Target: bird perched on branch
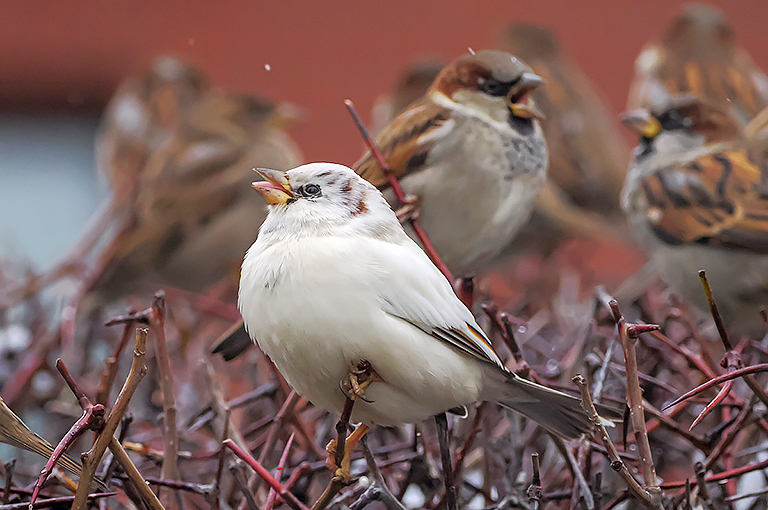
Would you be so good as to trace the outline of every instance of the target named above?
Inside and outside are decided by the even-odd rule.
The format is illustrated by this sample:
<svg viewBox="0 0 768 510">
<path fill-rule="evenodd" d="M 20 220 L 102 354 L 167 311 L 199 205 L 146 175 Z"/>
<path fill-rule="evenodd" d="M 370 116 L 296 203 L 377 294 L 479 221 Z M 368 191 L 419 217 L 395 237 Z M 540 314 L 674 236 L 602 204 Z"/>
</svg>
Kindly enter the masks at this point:
<svg viewBox="0 0 768 510">
<path fill-rule="evenodd" d="M 688 94 L 715 102 L 728 103 L 734 111 L 739 122 L 744 126 L 759 112 L 768 106 L 768 77 L 753 61 L 747 52 L 737 44 L 734 31 L 727 21 L 723 13 L 709 6 L 693 4 L 686 7 L 684 12 L 673 21 L 659 40 L 646 46 L 635 61 L 635 76 L 628 99 L 628 110 L 643 108 L 651 109 L 663 107 L 677 94 Z"/>
<path fill-rule="evenodd" d="M 461 56 L 450 63 L 440 72 L 425 95 L 399 115 L 376 136 L 376 143 L 406 192 L 416 197 L 419 220 L 443 260 L 453 272 L 462 273 L 478 267 L 500 252 L 511 240 L 530 215 L 534 199 L 544 184 L 547 168 L 547 148 L 539 122 L 540 114 L 529 95 L 542 81 L 526 64 L 506 52 L 485 50 Z M 369 151 L 355 165 L 356 172 L 383 190 L 388 184 L 381 166 Z"/>
<path fill-rule="evenodd" d="M 592 427 L 579 399 L 531 382 L 508 371 L 468 309 L 458 299 L 448 281 L 416 243 L 409 238 L 381 193 L 349 168 L 332 163 L 313 163 L 284 172 L 258 169 L 266 181 L 254 183 L 253 188 L 267 200 L 269 212 L 256 241 L 247 252 L 241 273 L 239 305 L 247 330 L 296 391 L 320 407 L 340 414 L 348 394 L 357 398 L 351 419 L 362 422 L 349 441 L 340 474 L 348 476 L 349 454 L 355 441 L 373 424 L 387 425 L 423 420 L 435 414 L 481 400 L 491 400 L 522 413 L 556 434 L 574 438 Z"/>
<path fill-rule="evenodd" d="M 720 106 L 692 96 L 680 96 L 670 100 L 666 106 L 651 110 L 641 109 L 628 113 L 623 121 L 639 135 L 640 142 L 629 170 L 622 198 L 622 205 L 628 216 L 632 230 L 663 280 L 703 310 L 709 309 L 697 272 L 704 268 L 725 322 L 739 332 L 765 334 L 765 324 L 758 311 L 768 304 L 768 164 L 765 137 L 766 111 L 743 130 L 738 116 Z"/>
<path fill-rule="evenodd" d="M 541 123 L 548 146 L 550 158 L 547 182 L 536 203 L 533 221 L 526 229 L 534 243 L 543 231 L 552 231 L 552 237 L 562 238 L 563 233 L 603 238 L 615 229 L 609 221 L 621 215 L 619 200 L 629 158 L 629 149 L 618 133 L 618 127 L 593 85 L 575 63 L 565 55 L 554 33 L 544 27 L 525 23 L 515 23 L 501 33 L 497 43 L 498 47 L 522 58 L 544 81 L 544 85 L 532 91 L 531 95 L 544 117 Z"/>
<path fill-rule="evenodd" d="M 120 218 L 119 233 L 110 248 L 111 252 L 92 288 L 100 301 L 113 299 L 133 290 L 137 283 L 164 284 L 199 293 L 227 276 L 236 284 L 242 255 L 257 234 L 259 225 L 265 216 L 263 209 L 246 196 L 253 167 L 264 165 L 282 169 L 293 167 L 302 162 L 299 150 L 285 132 L 287 117 L 281 109 L 264 99 L 210 88 L 203 74 L 193 67 L 167 57 L 157 60 L 152 68 L 143 75 L 129 79 L 118 91 L 108 107 L 97 144 L 100 166 L 108 177 L 119 202 L 125 204 L 117 207 Z"/>
</svg>

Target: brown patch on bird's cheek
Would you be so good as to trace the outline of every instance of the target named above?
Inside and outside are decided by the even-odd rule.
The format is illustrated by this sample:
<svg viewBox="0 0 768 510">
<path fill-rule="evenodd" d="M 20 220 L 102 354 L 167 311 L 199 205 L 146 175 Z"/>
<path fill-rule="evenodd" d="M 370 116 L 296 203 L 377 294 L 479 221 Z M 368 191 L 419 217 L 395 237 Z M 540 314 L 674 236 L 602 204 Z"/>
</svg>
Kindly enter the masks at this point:
<svg viewBox="0 0 768 510">
<path fill-rule="evenodd" d="M 353 179 L 350 178 L 342 187 L 341 190 L 344 193 L 350 193 L 353 187 Z"/>
<path fill-rule="evenodd" d="M 367 212 L 368 210 L 367 206 L 364 199 L 361 198 L 353 209 L 352 212 L 352 216 L 354 217 Z"/>
</svg>

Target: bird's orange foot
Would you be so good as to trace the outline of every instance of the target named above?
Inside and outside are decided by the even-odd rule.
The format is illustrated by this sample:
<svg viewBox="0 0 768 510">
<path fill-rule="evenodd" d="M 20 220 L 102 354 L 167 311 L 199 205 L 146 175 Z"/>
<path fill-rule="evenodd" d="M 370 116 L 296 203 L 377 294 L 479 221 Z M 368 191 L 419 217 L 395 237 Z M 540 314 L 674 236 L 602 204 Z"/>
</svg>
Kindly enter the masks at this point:
<svg viewBox="0 0 768 510">
<path fill-rule="evenodd" d="M 383 382 L 383 379 L 376 372 L 367 360 L 363 360 L 353 364 L 345 379 L 341 381 L 340 386 L 345 396 L 353 400 L 361 400 L 368 403 L 373 403 L 364 396 L 364 392 L 373 382 Z"/>
<path fill-rule="evenodd" d="M 352 481 L 351 471 L 351 458 L 354 450 L 359 442 L 369 429 L 369 427 L 361 423 L 347 438 L 344 443 L 344 454 L 340 466 L 336 465 L 335 459 L 337 446 L 337 442 L 335 439 L 330 441 L 326 446 L 326 451 L 328 455 L 325 463 L 329 470 L 333 472 L 335 476 L 348 483 Z"/>
</svg>

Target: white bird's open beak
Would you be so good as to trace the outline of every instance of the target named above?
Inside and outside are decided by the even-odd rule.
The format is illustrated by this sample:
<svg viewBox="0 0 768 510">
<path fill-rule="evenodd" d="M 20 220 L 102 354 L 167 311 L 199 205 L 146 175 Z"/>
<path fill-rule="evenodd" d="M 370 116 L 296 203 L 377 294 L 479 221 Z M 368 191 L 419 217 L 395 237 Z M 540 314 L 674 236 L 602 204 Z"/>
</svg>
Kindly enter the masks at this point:
<svg viewBox="0 0 768 510">
<path fill-rule="evenodd" d="M 276 170 L 261 168 L 253 169 L 262 176 L 265 180 L 252 183 L 252 188 L 263 197 L 269 205 L 274 205 L 285 204 L 294 197 L 287 179 L 284 172 Z"/>
</svg>

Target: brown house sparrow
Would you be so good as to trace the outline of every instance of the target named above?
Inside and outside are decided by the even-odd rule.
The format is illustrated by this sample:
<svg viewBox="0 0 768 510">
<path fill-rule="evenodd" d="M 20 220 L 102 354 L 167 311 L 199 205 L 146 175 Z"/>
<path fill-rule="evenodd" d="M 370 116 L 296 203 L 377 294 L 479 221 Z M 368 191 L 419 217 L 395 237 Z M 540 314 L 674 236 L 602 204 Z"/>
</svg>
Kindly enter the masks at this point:
<svg viewBox="0 0 768 510">
<path fill-rule="evenodd" d="M 618 133 L 618 127 L 592 84 L 574 62 L 564 55 L 556 36 L 547 28 L 525 23 L 514 23 L 501 34 L 498 41 L 499 48 L 519 56 L 545 81 L 545 85 L 532 91 L 531 96 L 545 116 L 541 123 L 550 153 L 548 183 L 553 188 L 539 196 L 535 211 L 569 231 L 574 229 L 594 233 L 605 226 L 603 216 L 620 214 L 619 199 L 629 157 L 629 149 Z"/>
<path fill-rule="evenodd" d="M 243 254 L 254 238 L 266 214 L 263 208 L 252 200 L 248 192 L 254 166 L 265 166 L 286 169 L 301 163 L 300 151 L 284 131 L 285 116 L 271 103 L 263 99 L 206 88 L 200 74 L 187 66 L 176 67 L 175 79 L 157 80 L 157 64 L 144 79 L 132 79 L 123 87 L 108 108 L 97 149 L 106 174 L 110 176 L 116 194 L 127 187 L 132 190 L 120 232 L 111 247 L 112 253 L 92 288 L 101 299 L 111 300 L 131 290 L 135 283 L 166 284 L 198 293 L 229 274 L 234 287 Z M 135 94 L 136 89 L 149 92 L 138 112 L 143 112 L 144 129 L 134 133 L 125 117 L 118 114 L 123 103 L 142 102 Z M 133 166 L 119 166 L 130 152 Z M 125 182 L 123 172 L 133 172 Z"/>
<path fill-rule="evenodd" d="M 207 79 L 199 69 L 169 56 L 157 57 L 148 70 L 128 78 L 120 85 L 107 106 L 100 124 L 96 144 L 97 168 L 107 179 L 113 192 L 128 200 L 136 186 L 136 181 L 149 155 L 170 136 L 188 110 L 202 95 L 210 90 Z"/>
<path fill-rule="evenodd" d="M 632 84 L 627 109 L 663 107 L 675 94 L 687 93 L 717 102 L 728 102 L 735 111 L 740 122 L 745 125 L 760 111 L 768 105 L 768 77 L 757 67 L 744 49 L 737 45 L 733 29 L 719 10 L 703 5 L 690 5 L 668 28 L 659 41 L 650 44 L 644 49 L 635 62 L 635 78 Z"/>
<path fill-rule="evenodd" d="M 453 272 L 459 274 L 479 267 L 501 251 L 528 219 L 536 196 L 544 184 L 547 167 L 547 148 L 539 122 L 540 114 L 529 95 L 542 81 L 526 64 L 506 52 L 486 50 L 459 57 L 445 67 L 422 98 L 410 106 L 378 134 L 376 140 L 384 156 L 407 192 L 417 197 L 420 205 L 419 219 L 441 257 Z M 355 164 L 356 172 L 382 190 L 388 184 L 381 168 L 369 152 Z M 468 200 L 467 196 L 480 196 L 483 200 Z"/>
<path fill-rule="evenodd" d="M 627 115 L 624 121 L 639 134 L 641 142 L 634 152 L 622 198 L 622 205 L 628 216 L 632 230 L 664 281 L 703 310 L 708 309 L 697 271 L 705 269 L 724 319 L 737 333 L 765 333 L 765 324 L 758 313 L 760 308 L 768 305 L 768 186 L 767 163 L 764 140 L 744 136 L 737 116 L 717 105 L 689 96 L 672 99 L 667 106 L 654 110 L 637 110 Z"/>
</svg>

